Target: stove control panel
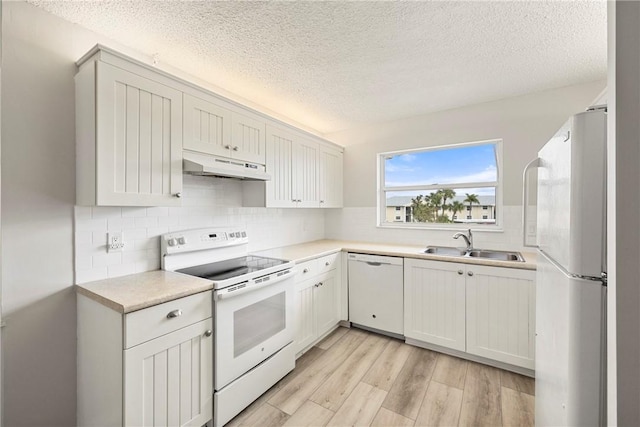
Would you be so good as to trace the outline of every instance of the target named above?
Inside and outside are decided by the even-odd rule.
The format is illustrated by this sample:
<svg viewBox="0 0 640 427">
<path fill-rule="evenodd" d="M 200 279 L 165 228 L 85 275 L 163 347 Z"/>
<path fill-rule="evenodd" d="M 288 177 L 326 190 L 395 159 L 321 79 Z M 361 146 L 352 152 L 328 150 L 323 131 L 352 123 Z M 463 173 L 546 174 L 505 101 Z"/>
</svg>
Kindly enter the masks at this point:
<svg viewBox="0 0 640 427">
<path fill-rule="evenodd" d="M 161 251 L 163 255 L 184 252 L 208 249 L 213 249 L 244 244 L 248 243 L 247 231 L 241 228 L 234 227 L 232 228 L 210 228 L 179 231 L 168 233 L 161 236 Z"/>
</svg>

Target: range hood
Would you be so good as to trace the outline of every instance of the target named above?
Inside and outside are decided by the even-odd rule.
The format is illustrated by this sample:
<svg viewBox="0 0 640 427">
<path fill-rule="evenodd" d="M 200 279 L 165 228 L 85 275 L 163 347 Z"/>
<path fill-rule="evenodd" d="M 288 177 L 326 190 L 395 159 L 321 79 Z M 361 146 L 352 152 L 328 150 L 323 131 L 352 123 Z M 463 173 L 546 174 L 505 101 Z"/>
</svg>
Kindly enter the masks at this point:
<svg viewBox="0 0 640 427">
<path fill-rule="evenodd" d="M 263 165 L 246 162 L 239 160 L 188 151 L 183 151 L 183 172 L 194 175 L 221 177 L 258 181 L 267 181 L 272 178 L 265 170 L 265 166 Z"/>
</svg>

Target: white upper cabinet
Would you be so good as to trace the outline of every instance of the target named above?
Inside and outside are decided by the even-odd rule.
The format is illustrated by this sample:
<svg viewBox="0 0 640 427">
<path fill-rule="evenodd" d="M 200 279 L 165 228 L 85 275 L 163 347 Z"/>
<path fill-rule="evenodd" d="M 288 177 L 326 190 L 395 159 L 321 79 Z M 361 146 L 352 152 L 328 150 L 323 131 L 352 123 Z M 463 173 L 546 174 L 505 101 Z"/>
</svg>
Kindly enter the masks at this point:
<svg viewBox="0 0 640 427">
<path fill-rule="evenodd" d="M 266 126 L 264 121 L 251 117 L 249 112 L 241 114 L 218 104 L 185 93 L 184 98 L 184 148 L 192 151 L 236 159 L 254 163 L 265 164 L 265 157 Z"/>
<path fill-rule="evenodd" d="M 294 143 L 293 150 L 293 169 L 292 183 L 293 197 L 296 201 L 298 207 L 319 207 L 319 145 L 311 141 L 299 139 Z"/>
<path fill-rule="evenodd" d="M 95 61 L 85 64 L 76 77 L 77 165 L 77 203 L 81 205 L 132 206 L 173 206 L 180 205 L 179 197 L 182 190 L 182 93 L 170 87 L 121 68 L 99 61 Z"/>
<path fill-rule="evenodd" d="M 231 111 L 191 95 L 184 94 L 184 148 L 193 151 L 229 157 L 231 148 Z"/>
<path fill-rule="evenodd" d="M 343 153 L 338 150 L 323 146 L 320 146 L 319 159 L 319 196 L 320 207 L 327 208 L 335 208 L 343 206 Z"/>
<path fill-rule="evenodd" d="M 266 125 L 266 170 L 271 176 L 271 180 L 265 183 L 245 182 L 243 198 L 245 206 L 288 207 L 315 208 L 320 207 L 342 207 L 342 152 L 336 147 L 329 146 L 298 133 L 275 126 Z"/>
<path fill-rule="evenodd" d="M 237 113 L 232 113 L 232 120 L 231 155 L 232 158 L 254 163 L 265 164 L 266 129 L 266 125 L 264 121 L 241 114 Z"/>
</svg>

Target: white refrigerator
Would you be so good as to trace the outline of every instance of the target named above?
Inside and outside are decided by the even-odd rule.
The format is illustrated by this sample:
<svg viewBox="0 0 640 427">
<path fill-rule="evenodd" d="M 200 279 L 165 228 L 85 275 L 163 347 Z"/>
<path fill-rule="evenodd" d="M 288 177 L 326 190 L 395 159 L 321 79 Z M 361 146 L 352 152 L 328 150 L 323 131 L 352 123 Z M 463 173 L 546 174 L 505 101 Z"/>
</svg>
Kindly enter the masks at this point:
<svg viewBox="0 0 640 427">
<path fill-rule="evenodd" d="M 538 249 L 538 267 L 536 279 L 536 326 L 535 377 L 536 381 L 535 412 L 536 426 L 594 426 L 606 424 L 606 159 L 606 110 L 599 106 L 572 117 L 539 152 L 539 156 L 526 167 L 524 174 L 524 210 L 525 246 L 529 246 L 526 241 L 527 231 L 531 231 L 531 221 L 527 220 L 529 178 L 531 170 L 537 168 L 536 246 Z"/>
</svg>

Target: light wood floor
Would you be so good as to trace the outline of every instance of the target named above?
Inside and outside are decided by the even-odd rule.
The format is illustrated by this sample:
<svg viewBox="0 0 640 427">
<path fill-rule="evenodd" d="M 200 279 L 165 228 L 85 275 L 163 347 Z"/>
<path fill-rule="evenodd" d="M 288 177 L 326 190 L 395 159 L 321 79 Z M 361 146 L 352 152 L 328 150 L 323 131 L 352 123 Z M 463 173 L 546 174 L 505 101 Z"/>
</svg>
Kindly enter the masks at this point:
<svg viewBox="0 0 640 427">
<path fill-rule="evenodd" d="M 400 341 L 356 329 L 339 328 L 329 336 L 298 359 L 294 370 L 231 421 L 227 426 L 354 426 L 534 426 L 534 379 L 405 344 Z"/>
</svg>

